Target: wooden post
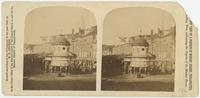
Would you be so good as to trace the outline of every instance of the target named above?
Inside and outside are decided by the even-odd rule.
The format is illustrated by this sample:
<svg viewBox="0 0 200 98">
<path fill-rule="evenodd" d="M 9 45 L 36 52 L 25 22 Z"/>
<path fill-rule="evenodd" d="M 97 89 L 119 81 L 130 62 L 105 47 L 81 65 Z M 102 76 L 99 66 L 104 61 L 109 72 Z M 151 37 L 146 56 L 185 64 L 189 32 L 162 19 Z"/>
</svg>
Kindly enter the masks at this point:
<svg viewBox="0 0 200 98">
<path fill-rule="evenodd" d="M 53 71 L 53 66 L 51 65 L 50 64 L 48 69 L 47 69 L 49 73 L 52 73 Z"/>
<path fill-rule="evenodd" d="M 139 67 L 139 73 L 141 73 L 141 67 Z"/>
<path fill-rule="evenodd" d="M 62 66 L 59 66 L 59 71 L 62 72 Z"/>
<path fill-rule="evenodd" d="M 47 72 L 47 61 L 45 61 L 44 68 L 44 72 Z"/>
<path fill-rule="evenodd" d="M 144 68 L 144 73 L 147 74 L 147 67 Z"/>
<path fill-rule="evenodd" d="M 123 72 L 125 75 L 126 71 L 126 62 L 124 62 L 123 67 Z"/>
<path fill-rule="evenodd" d="M 52 73 L 55 72 L 55 66 L 53 66 L 52 65 L 51 70 Z"/>
</svg>

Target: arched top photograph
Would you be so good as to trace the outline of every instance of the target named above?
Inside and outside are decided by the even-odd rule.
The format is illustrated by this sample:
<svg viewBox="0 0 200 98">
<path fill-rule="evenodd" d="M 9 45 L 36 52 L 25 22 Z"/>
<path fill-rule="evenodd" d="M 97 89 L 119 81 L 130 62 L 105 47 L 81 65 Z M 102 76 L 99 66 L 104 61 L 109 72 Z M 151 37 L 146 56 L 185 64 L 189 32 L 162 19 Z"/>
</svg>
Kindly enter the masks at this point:
<svg viewBox="0 0 200 98">
<path fill-rule="evenodd" d="M 23 89 L 26 90 L 96 90 L 96 52 L 97 42 L 96 44 L 97 28 L 96 19 L 93 13 L 89 10 L 85 8 L 78 7 L 64 6 L 48 6 L 36 8 L 32 10 L 27 14 L 25 18 L 24 41 L 24 70 Z M 42 86 L 36 86 L 40 84 Z"/>
<path fill-rule="evenodd" d="M 169 12 L 162 10 L 158 8 L 148 7 L 126 7 L 114 9 L 107 14 L 104 19 L 103 28 L 103 35 L 102 58 L 102 84 L 101 86 L 102 90 L 116 91 L 174 91 L 174 83 L 175 61 L 176 23 L 173 17 Z"/>
</svg>

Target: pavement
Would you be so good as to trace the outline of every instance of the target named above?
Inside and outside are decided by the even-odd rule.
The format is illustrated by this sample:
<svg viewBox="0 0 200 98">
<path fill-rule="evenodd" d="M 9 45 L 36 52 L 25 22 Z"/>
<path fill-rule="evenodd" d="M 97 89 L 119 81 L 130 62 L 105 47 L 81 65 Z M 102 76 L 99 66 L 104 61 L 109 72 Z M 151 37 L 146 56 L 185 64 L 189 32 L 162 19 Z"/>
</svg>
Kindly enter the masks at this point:
<svg viewBox="0 0 200 98">
<path fill-rule="evenodd" d="M 66 75 L 62 77 L 58 77 L 58 73 L 43 73 L 45 74 L 40 74 L 27 77 L 24 77 L 23 82 L 23 90 L 81 90 L 92 91 L 96 90 L 96 74 L 86 74 L 70 75 Z"/>
<path fill-rule="evenodd" d="M 73 81 L 77 80 L 86 81 L 95 81 L 96 79 L 96 75 L 95 73 L 91 74 L 74 74 L 76 75 L 72 74 L 67 74 L 61 77 L 58 76 L 58 73 L 42 73 L 44 74 L 39 74 L 27 77 L 24 77 L 24 79 L 38 81 L 69 81 L 67 80 Z"/>
<path fill-rule="evenodd" d="M 143 78 L 136 78 L 136 76 L 134 75 L 118 75 L 120 76 L 116 76 L 107 78 L 102 78 L 101 84 L 102 82 L 101 88 L 104 92 L 104 90 L 107 91 L 167 91 L 171 92 L 174 91 L 174 75 L 152 75 L 146 76 Z"/>
<path fill-rule="evenodd" d="M 136 82 L 149 81 L 153 81 L 168 82 L 174 82 L 174 75 L 148 75 L 142 78 L 137 78 L 136 75 L 129 74 L 131 75 L 125 74 L 127 75 L 120 75 L 112 77 L 104 78 L 101 79 L 105 81 L 121 82 Z"/>
</svg>

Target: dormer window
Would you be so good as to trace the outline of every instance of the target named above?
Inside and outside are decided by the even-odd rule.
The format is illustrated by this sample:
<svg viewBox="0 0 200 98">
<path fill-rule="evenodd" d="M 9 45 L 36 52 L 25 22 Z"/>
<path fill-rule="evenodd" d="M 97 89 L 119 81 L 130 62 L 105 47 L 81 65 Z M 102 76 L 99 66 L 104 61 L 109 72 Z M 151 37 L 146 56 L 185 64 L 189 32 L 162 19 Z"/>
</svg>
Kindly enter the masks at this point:
<svg viewBox="0 0 200 98">
<path fill-rule="evenodd" d="M 146 49 L 142 48 L 142 52 L 143 51 Z"/>
<path fill-rule="evenodd" d="M 67 48 L 63 47 L 63 51 L 64 50 Z"/>
</svg>

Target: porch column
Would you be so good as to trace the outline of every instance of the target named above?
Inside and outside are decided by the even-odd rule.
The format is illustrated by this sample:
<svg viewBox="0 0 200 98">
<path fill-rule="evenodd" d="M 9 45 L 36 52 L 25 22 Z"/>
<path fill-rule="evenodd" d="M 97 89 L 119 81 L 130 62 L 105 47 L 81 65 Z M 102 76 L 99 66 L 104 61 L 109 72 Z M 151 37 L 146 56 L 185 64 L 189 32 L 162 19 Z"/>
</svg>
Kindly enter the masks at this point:
<svg viewBox="0 0 200 98">
<path fill-rule="evenodd" d="M 59 71 L 62 72 L 62 66 L 59 66 Z"/>
<path fill-rule="evenodd" d="M 44 70 L 44 72 L 47 72 L 47 61 L 45 61 Z"/>
<path fill-rule="evenodd" d="M 135 67 L 132 67 L 132 74 L 135 74 Z"/>
<path fill-rule="evenodd" d="M 51 66 L 51 71 L 52 73 L 55 72 L 55 66 Z"/>
<path fill-rule="evenodd" d="M 144 73 L 147 74 L 147 67 L 144 68 Z"/>
<path fill-rule="evenodd" d="M 53 69 L 52 70 L 53 66 L 51 65 L 49 65 L 48 72 L 50 73 L 54 72 L 52 71 Z"/>
<path fill-rule="evenodd" d="M 126 63 L 124 63 L 123 66 L 123 73 L 126 73 Z"/>
<path fill-rule="evenodd" d="M 139 69 L 139 73 L 141 73 L 141 69 L 143 68 L 139 67 L 138 67 Z"/>
<path fill-rule="evenodd" d="M 128 73 L 131 74 L 132 67 L 129 65 L 128 68 Z"/>
</svg>

